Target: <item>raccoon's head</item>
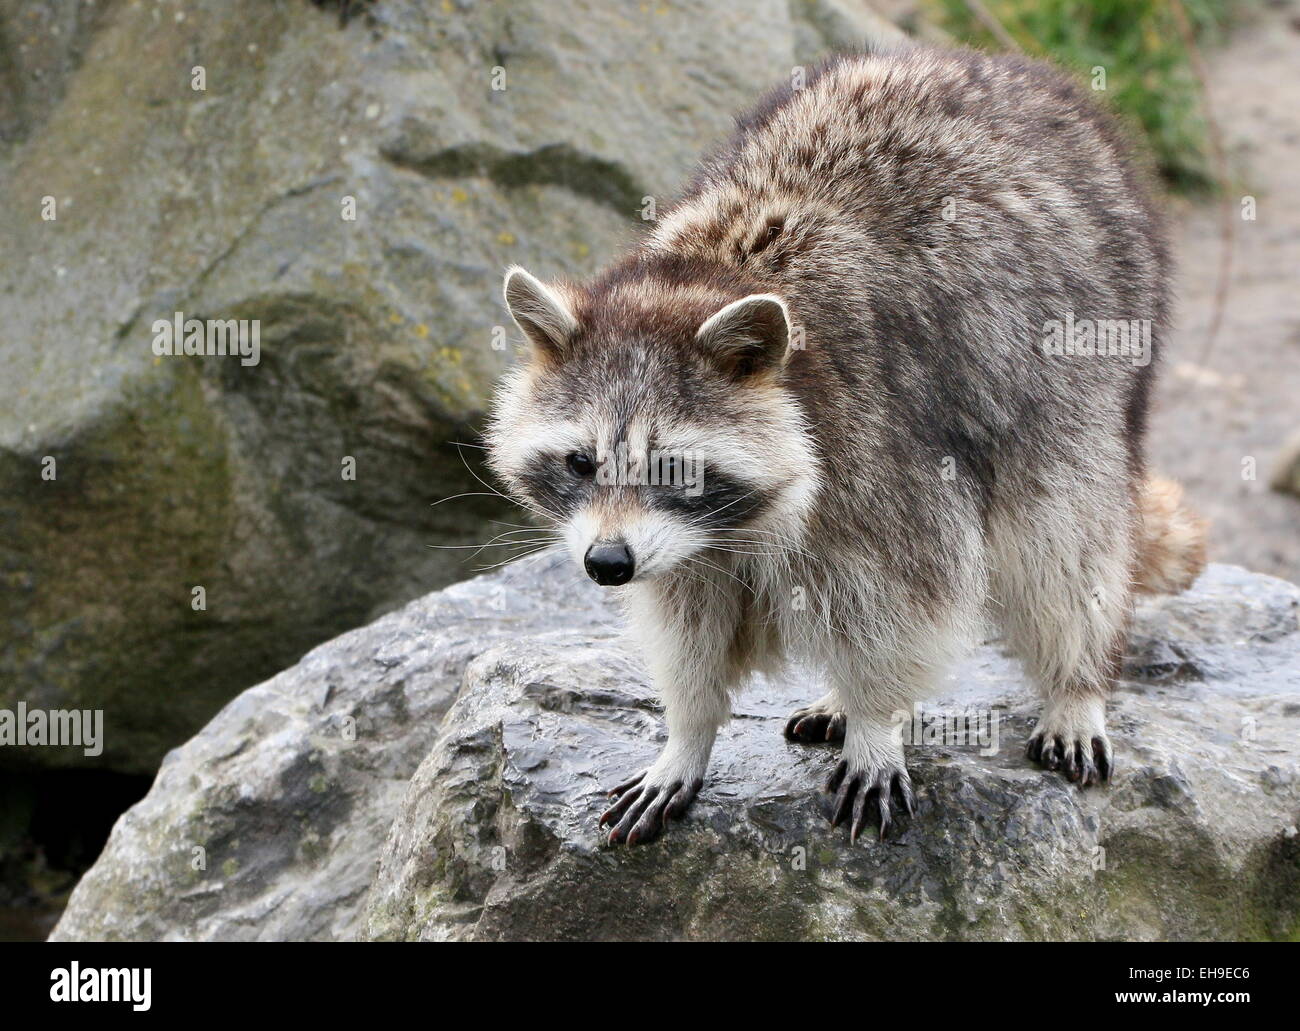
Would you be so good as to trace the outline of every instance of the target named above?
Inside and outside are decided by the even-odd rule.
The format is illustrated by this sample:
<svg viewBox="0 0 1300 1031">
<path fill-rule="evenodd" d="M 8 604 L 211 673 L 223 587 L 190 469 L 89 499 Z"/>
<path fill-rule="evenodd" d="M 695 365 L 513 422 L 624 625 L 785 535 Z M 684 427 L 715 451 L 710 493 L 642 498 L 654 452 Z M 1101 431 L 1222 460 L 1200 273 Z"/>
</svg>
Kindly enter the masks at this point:
<svg viewBox="0 0 1300 1031">
<path fill-rule="evenodd" d="M 613 586 L 654 577 L 699 559 L 705 569 L 707 549 L 748 554 L 783 554 L 781 542 L 797 532 L 817 487 L 817 465 L 800 408 L 781 385 L 791 337 L 790 315 L 781 297 L 631 275 L 608 277 L 588 287 L 543 284 L 524 270 L 513 267 L 504 280 L 506 304 L 528 343 L 527 361 L 507 375 L 498 394 L 488 434 L 490 466 L 522 503 L 559 527 L 574 559 L 597 584 Z"/>
</svg>

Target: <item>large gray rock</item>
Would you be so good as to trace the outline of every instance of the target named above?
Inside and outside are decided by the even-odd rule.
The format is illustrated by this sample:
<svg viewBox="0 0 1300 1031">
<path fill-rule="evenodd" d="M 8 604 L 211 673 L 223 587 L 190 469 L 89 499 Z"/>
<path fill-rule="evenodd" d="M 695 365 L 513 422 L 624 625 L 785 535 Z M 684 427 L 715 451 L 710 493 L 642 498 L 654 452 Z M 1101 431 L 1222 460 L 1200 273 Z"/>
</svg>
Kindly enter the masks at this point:
<svg viewBox="0 0 1300 1031">
<path fill-rule="evenodd" d="M 807 683 L 759 681 L 742 697 L 719 743 L 705 788 L 687 818 L 659 842 L 632 850 L 605 848 L 595 824 L 608 786 L 648 763 L 664 738 L 658 707 L 606 597 L 576 575 L 566 560 L 541 558 L 449 588 L 315 650 L 301 664 L 233 701 L 198 737 L 168 757 L 149 796 L 120 820 L 101 858 L 77 888 L 54 936 L 59 939 L 254 938 L 1289 938 L 1300 932 L 1300 675 L 1299 588 L 1232 567 L 1213 566 L 1188 595 L 1143 603 L 1137 614 L 1126 675 L 1109 708 L 1119 772 L 1112 787 L 1083 792 L 1026 764 L 1021 755 L 1035 708 L 1024 682 L 993 645 L 980 648 L 927 711 L 997 713 L 998 748 L 985 756 L 974 746 L 923 744 L 907 749 L 921 811 L 896 839 L 851 844 L 825 822 L 818 786 L 835 759 L 834 748 L 789 745 L 780 733 L 788 711 L 812 695 Z"/>
<path fill-rule="evenodd" d="M 526 640 L 570 619 L 589 627 L 609 617 L 593 592 L 571 592 L 560 577 L 533 575 L 529 560 L 490 576 L 451 586 L 311 651 L 299 664 L 232 700 L 198 736 L 165 757 L 150 794 L 121 817 L 100 861 L 85 875 L 57 931 L 58 937 L 132 939 L 203 938 L 334 939 L 355 937 L 382 844 L 415 771 L 437 739 L 442 718 L 457 696 L 469 661 L 494 643 Z"/>
<path fill-rule="evenodd" d="M 467 572 L 455 553 L 425 547 L 477 538 L 493 499 L 429 507 L 435 499 L 479 489 L 449 441 L 469 439 L 508 355 L 497 330 L 508 321 L 497 300 L 503 267 L 519 260 L 548 275 L 583 275 L 610 258 L 634 233 L 647 195 L 664 201 L 699 150 L 727 130 L 732 112 L 798 63 L 884 28 L 858 4 L 837 0 L 694 0 L 667 5 L 381 0 L 347 23 L 306 1 L 206 0 L 85 5 L 81 0 L 0 0 L 0 240 L 0 324 L 5 328 L 0 412 L 0 706 L 104 708 L 106 748 L 91 761 L 78 749 L 4 749 L 3 763 L 97 764 L 151 772 L 166 749 L 194 733 L 235 692 L 285 667 L 312 645 Z M 262 360 L 155 356 L 152 324 L 179 311 L 192 318 L 259 320 Z M 356 221 L 343 219 L 344 197 L 356 198 Z M 206 610 L 192 608 L 194 586 L 206 589 Z M 343 479 L 344 458 L 355 458 L 356 480 Z"/>
</svg>

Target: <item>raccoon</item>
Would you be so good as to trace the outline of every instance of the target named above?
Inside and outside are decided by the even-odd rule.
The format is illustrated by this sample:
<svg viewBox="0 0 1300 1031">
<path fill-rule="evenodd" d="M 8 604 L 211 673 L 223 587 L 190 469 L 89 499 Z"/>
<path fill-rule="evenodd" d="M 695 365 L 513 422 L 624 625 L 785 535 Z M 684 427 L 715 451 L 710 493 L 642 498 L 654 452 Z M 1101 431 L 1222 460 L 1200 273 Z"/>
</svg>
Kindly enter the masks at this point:
<svg viewBox="0 0 1300 1031">
<path fill-rule="evenodd" d="M 559 528 L 568 550 L 596 583 L 620 590 L 664 705 L 668 744 L 650 768 L 616 787 L 602 821 L 611 844 L 649 842 L 686 811 L 702 785 L 715 736 L 748 674 L 799 665 L 823 675 L 822 695 L 791 715 L 785 734 L 797 742 L 843 741 L 827 786 L 833 825 L 848 821 L 852 840 L 874 824 L 882 837 L 916 802 L 894 717 L 932 690 L 952 660 L 992 623 L 1039 689 L 1045 706 L 1028 744 L 1029 759 L 1083 787 L 1110 779 L 1114 765 L 1104 705 L 1122 653 L 1133 592 L 1183 590 L 1204 567 L 1204 526 L 1171 483 L 1147 476 L 1142 449 L 1157 349 L 1168 320 L 1170 259 L 1160 218 L 1121 134 L 1068 78 L 1029 59 L 914 47 L 835 58 L 757 104 L 628 255 L 589 282 L 543 282 L 516 266 L 505 277 L 505 302 L 526 343 L 527 357 L 501 383 L 487 433 L 490 467 L 522 504 Z M 1081 326 L 1140 325 L 1153 345 L 1145 357 Z"/>
</svg>

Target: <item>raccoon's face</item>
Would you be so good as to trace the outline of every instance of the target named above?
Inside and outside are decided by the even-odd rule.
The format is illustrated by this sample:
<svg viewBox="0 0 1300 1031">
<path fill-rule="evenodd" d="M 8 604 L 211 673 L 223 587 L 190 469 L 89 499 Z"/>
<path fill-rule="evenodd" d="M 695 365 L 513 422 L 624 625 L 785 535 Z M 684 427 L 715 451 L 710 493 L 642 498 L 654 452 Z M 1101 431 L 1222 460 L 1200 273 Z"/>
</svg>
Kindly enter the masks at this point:
<svg viewBox="0 0 1300 1031">
<path fill-rule="evenodd" d="M 598 585 L 615 586 L 650 578 L 696 563 L 707 569 L 709 549 L 749 555 L 782 554 L 780 541 L 797 532 L 817 485 L 816 465 L 800 408 L 779 385 L 791 330 L 784 302 L 772 295 L 753 295 L 726 303 L 698 292 L 688 299 L 644 282 L 596 298 L 543 284 L 521 269 L 512 269 L 506 278 L 506 302 L 530 346 L 530 361 L 507 376 L 496 400 L 488 436 L 490 466 L 528 508 L 559 527 L 574 559 Z"/>
</svg>

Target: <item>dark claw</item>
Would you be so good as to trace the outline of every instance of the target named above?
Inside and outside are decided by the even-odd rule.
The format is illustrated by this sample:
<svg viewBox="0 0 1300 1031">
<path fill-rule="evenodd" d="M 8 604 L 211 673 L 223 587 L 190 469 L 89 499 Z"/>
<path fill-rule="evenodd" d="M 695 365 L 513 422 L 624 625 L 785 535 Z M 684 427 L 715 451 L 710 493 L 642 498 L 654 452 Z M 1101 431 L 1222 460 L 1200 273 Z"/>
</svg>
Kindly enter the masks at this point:
<svg viewBox="0 0 1300 1031">
<path fill-rule="evenodd" d="M 1049 739 L 1044 736 L 1035 736 L 1030 738 L 1026 751 L 1026 757 L 1050 770 L 1059 770 L 1064 764 L 1068 777 L 1068 767 L 1066 760 L 1065 751 L 1059 739 L 1054 737 Z"/>
<path fill-rule="evenodd" d="M 1077 783 L 1081 772 L 1078 757 L 1079 750 L 1077 744 L 1073 742 L 1064 750 L 1063 772 L 1068 781 Z"/>
<path fill-rule="evenodd" d="M 611 797 L 622 794 L 638 784 L 643 780 L 646 770 L 642 772 L 616 786 L 608 792 Z"/>
<path fill-rule="evenodd" d="M 669 819 L 678 819 L 684 814 L 702 786 L 702 779 L 697 779 L 689 784 L 674 782 L 665 789 L 657 786 L 644 786 L 642 782 L 646 773 L 642 773 L 613 789 L 610 794 L 620 794 L 619 799 L 600 816 L 599 826 L 614 823 L 609 833 L 608 843 L 612 845 L 624 842 L 629 846 L 646 843 L 659 837 L 665 828 Z"/>
<path fill-rule="evenodd" d="M 660 793 L 660 788 L 652 786 L 643 790 L 636 789 L 638 798 L 626 811 L 617 824 L 611 829 L 608 840 L 611 845 L 627 839 L 632 830 L 638 826 L 642 816 L 647 813 L 652 803 Z"/>
<path fill-rule="evenodd" d="M 681 786 L 664 811 L 664 826 L 668 819 L 679 819 L 686 811 L 702 787 L 703 779 L 697 779 L 688 785 Z"/>
<path fill-rule="evenodd" d="M 894 786 L 897 793 L 900 797 L 909 817 L 915 816 L 915 799 L 910 777 L 896 775 L 894 779 Z"/>
<path fill-rule="evenodd" d="M 1097 783 L 1098 777 L 1096 768 L 1093 759 L 1091 745 L 1086 746 L 1081 742 L 1076 742 L 1076 752 L 1079 758 L 1079 766 L 1080 772 L 1078 782 L 1081 787 L 1087 787 Z"/>
<path fill-rule="evenodd" d="M 835 805 L 831 820 L 832 826 L 837 827 L 849 813 L 856 793 L 860 784 L 860 779 L 855 776 L 843 779 L 835 799 Z"/>
<path fill-rule="evenodd" d="M 807 743 L 842 740 L 846 724 L 846 719 L 843 713 L 808 712 L 807 710 L 797 710 L 788 721 L 785 730 L 785 736 L 789 739 Z"/>
<path fill-rule="evenodd" d="M 1031 737 L 1026 749 L 1026 757 L 1050 770 L 1060 770 L 1069 781 L 1083 787 L 1087 787 L 1111 780 L 1112 758 L 1107 754 L 1106 745 L 1103 739 L 1095 737 L 1087 744 L 1081 741 L 1067 743 L 1056 737 L 1048 739 L 1043 736 Z"/>
<path fill-rule="evenodd" d="M 615 821 L 623 815 L 642 794 L 642 788 L 634 787 L 621 795 L 616 802 L 605 811 L 600 818 L 599 825 L 603 826 L 608 822 Z"/>
<path fill-rule="evenodd" d="M 890 805 L 887 796 L 878 784 L 859 793 L 854 809 L 854 819 L 850 832 L 850 839 L 854 844 L 867 825 L 874 805 L 876 820 L 880 827 L 880 839 L 884 839 L 890 825 Z"/>
<path fill-rule="evenodd" d="M 658 837 L 665 825 L 664 813 L 668 804 L 682 786 L 680 782 L 674 782 L 661 794 L 656 791 L 656 803 L 647 806 L 640 818 L 627 834 L 627 846 L 648 842 Z"/>
<path fill-rule="evenodd" d="M 860 775 L 847 775 L 848 763 L 842 759 L 828 779 L 826 790 L 835 794 L 831 819 L 832 826 L 838 826 L 851 812 L 850 839 L 855 842 L 869 823 L 874 822 L 880 826 L 880 839 L 885 839 L 894 823 L 890 797 L 896 795 L 909 816 L 915 815 L 915 798 L 909 776 L 904 772 L 883 770 L 870 786 Z"/>
<path fill-rule="evenodd" d="M 853 818 L 850 830 L 850 843 L 855 843 L 859 834 L 865 825 L 867 817 L 867 807 L 876 789 L 871 789 L 858 792 L 853 807 Z"/>
<path fill-rule="evenodd" d="M 873 788 L 869 794 L 875 798 L 879 824 L 879 836 L 882 841 L 886 838 L 891 824 L 891 810 L 888 783 L 884 788 L 878 787 Z M 856 842 L 856 835 L 852 838 Z"/>
<path fill-rule="evenodd" d="M 1100 781 L 1107 782 L 1111 780 L 1113 769 L 1112 757 L 1107 750 L 1105 741 L 1100 738 L 1094 737 L 1091 742 L 1094 761 Z"/>
</svg>

